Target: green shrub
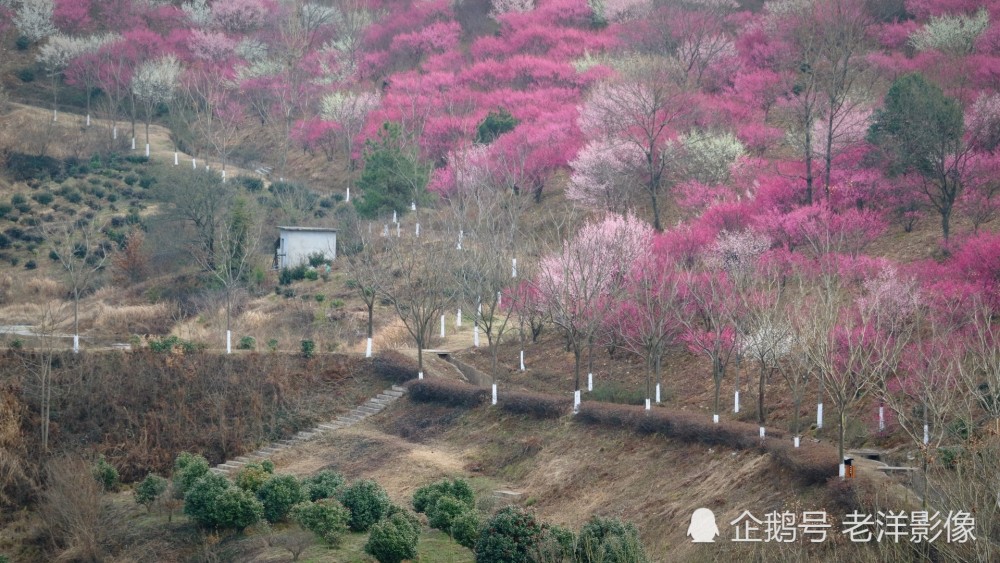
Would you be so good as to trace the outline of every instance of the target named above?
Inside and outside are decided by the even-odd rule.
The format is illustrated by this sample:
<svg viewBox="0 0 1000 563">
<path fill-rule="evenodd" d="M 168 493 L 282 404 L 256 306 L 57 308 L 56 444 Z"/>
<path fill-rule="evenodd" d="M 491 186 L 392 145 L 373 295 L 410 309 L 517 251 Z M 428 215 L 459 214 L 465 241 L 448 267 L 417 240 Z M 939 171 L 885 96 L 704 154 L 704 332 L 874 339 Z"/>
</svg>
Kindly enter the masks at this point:
<svg viewBox="0 0 1000 563">
<path fill-rule="evenodd" d="M 314 502 L 305 502 L 295 505 L 291 510 L 291 518 L 305 529 L 311 531 L 333 547 L 339 546 L 343 536 L 348 531 L 348 522 L 350 518 L 350 512 L 336 500 L 327 498 L 318 500 Z"/>
<path fill-rule="evenodd" d="M 267 479 L 259 489 L 257 494 L 264 506 L 264 516 L 267 521 L 273 523 L 282 521 L 286 518 L 291 507 L 305 500 L 301 486 L 297 478 L 291 475 L 273 475 Z"/>
<path fill-rule="evenodd" d="M 515 118 L 504 108 L 500 108 L 497 112 L 491 111 L 477 127 L 476 142 L 482 144 L 489 144 L 501 135 L 514 129 L 520 121 Z"/>
<path fill-rule="evenodd" d="M 13 210 L 13 206 L 9 204 L 5 203 L 0 203 L 0 218 L 3 218 L 10 214 Z"/>
<path fill-rule="evenodd" d="M 175 460 L 173 471 L 173 481 L 175 494 L 180 498 L 184 498 L 184 495 L 197 480 L 209 472 L 209 463 L 203 456 L 186 452 L 182 452 Z"/>
<path fill-rule="evenodd" d="M 314 281 L 318 280 L 319 276 L 319 272 L 314 269 L 308 269 L 305 273 L 305 279 L 310 281 Z"/>
<path fill-rule="evenodd" d="M 225 476 L 208 472 L 199 477 L 186 491 L 184 497 L 184 512 L 202 527 L 216 528 L 220 517 L 216 514 L 217 502 L 222 493 L 231 487 Z"/>
<path fill-rule="evenodd" d="M 146 478 L 137 485 L 133 492 L 136 503 L 145 506 L 148 512 L 153 504 L 166 490 L 168 485 L 167 479 L 154 474 L 148 474 Z"/>
<path fill-rule="evenodd" d="M 54 195 L 49 192 L 40 192 L 33 195 L 32 198 L 37 202 L 42 205 L 47 205 L 51 204 L 54 199 Z"/>
<path fill-rule="evenodd" d="M 605 518 L 594 516 L 581 528 L 576 547 L 576 560 L 582 563 L 644 563 L 649 561 L 641 542 L 637 530 L 633 524 L 625 522 L 615 517 Z"/>
<path fill-rule="evenodd" d="M 537 522 L 533 514 L 519 507 L 508 506 L 497 512 L 483 526 L 474 550 L 477 563 L 496 563 L 529 562 L 544 536 L 544 527 Z"/>
<path fill-rule="evenodd" d="M 410 524 L 415 534 L 419 534 L 421 527 L 420 519 L 418 517 L 415 513 L 396 504 L 390 504 L 389 508 L 383 518 L 386 519 L 398 514 L 403 516 Z"/>
<path fill-rule="evenodd" d="M 124 181 L 127 185 L 132 186 L 133 186 L 139 181 L 139 177 L 137 175 L 133 174 L 128 174 L 130 175 L 125 176 Z"/>
<path fill-rule="evenodd" d="M 35 81 L 35 74 L 33 68 L 27 67 L 17 71 L 17 76 L 22 82 L 29 83 Z"/>
<path fill-rule="evenodd" d="M 458 515 L 452 520 L 449 534 L 459 544 L 470 549 L 474 549 L 479 538 L 480 522 L 478 515 L 474 510 L 466 510 Z"/>
<path fill-rule="evenodd" d="M 386 515 L 390 507 L 391 503 L 387 493 L 376 482 L 369 480 L 362 480 L 340 490 L 339 501 L 350 511 L 351 515 L 349 524 L 352 531 L 363 532 L 369 530 L 372 526 Z"/>
<path fill-rule="evenodd" d="M 326 498 L 333 498 L 345 482 L 343 476 L 338 472 L 330 470 L 322 470 L 316 474 L 306 478 L 303 481 L 303 489 L 310 500 L 315 501 Z"/>
<path fill-rule="evenodd" d="M 328 263 L 324 253 L 320 252 L 314 252 L 309 254 L 307 258 L 310 267 L 317 268 Z"/>
<path fill-rule="evenodd" d="M 21 35 L 16 38 L 15 42 L 15 46 L 17 50 L 22 51 L 26 51 L 31 44 L 31 40 L 25 35 Z"/>
<path fill-rule="evenodd" d="M 267 346 L 269 350 L 269 351 L 274 352 L 277 350 L 279 344 L 277 339 L 271 339 L 267 340 Z"/>
<path fill-rule="evenodd" d="M 314 355 L 315 351 L 315 345 L 314 341 L 306 339 L 307 340 L 301 340 L 301 351 L 304 358 L 310 358 Z"/>
<path fill-rule="evenodd" d="M 450 496 L 460 501 L 469 508 L 474 507 L 474 494 L 471 488 L 465 480 L 459 478 L 452 480 L 444 479 L 417 489 L 414 494 L 412 502 L 414 510 L 419 513 L 430 512 L 440 497 L 446 495 Z"/>
<path fill-rule="evenodd" d="M 223 529 L 232 529 L 240 531 L 259 522 L 263 515 L 264 508 L 260 501 L 251 493 L 237 487 L 229 487 L 216 498 L 215 511 L 215 527 Z"/>
<path fill-rule="evenodd" d="M 380 563 L 398 563 L 407 559 L 415 559 L 417 554 L 417 544 L 419 535 L 405 517 L 400 514 L 395 514 L 390 517 L 380 521 L 373 526 L 367 542 L 363 550 L 376 559 Z"/>
<path fill-rule="evenodd" d="M 273 475 L 275 468 L 273 461 L 269 460 L 270 459 L 266 459 L 261 462 L 261 467 L 268 473 Z"/>
<path fill-rule="evenodd" d="M 427 512 L 430 526 L 449 533 L 453 522 L 457 517 L 470 510 L 470 507 L 463 502 L 450 495 L 446 494 L 439 497 L 431 508 Z"/>
<path fill-rule="evenodd" d="M 254 350 L 256 346 L 256 341 L 254 337 L 250 336 L 243 336 L 239 341 L 237 345 L 237 349 L 246 350 Z"/>
<path fill-rule="evenodd" d="M 9 248 L 12 244 L 11 238 L 4 234 L 0 233 L 0 249 L 5 249 Z"/>
<path fill-rule="evenodd" d="M 116 468 L 105 460 L 103 455 L 92 469 L 93 476 L 105 491 L 112 491 L 117 490 L 119 483 L 119 474 Z"/>
<path fill-rule="evenodd" d="M 262 179 L 248 176 L 239 176 L 234 179 L 238 184 L 243 186 L 246 190 L 254 193 L 262 191 L 264 186 Z"/>
<path fill-rule="evenodd" d="M 238 471 L 234 480 L 234 484 L 240 488 L 256 494 L 271 475 L 261 464 L 255 463 L 248 463 Z"/>
<path fill-rule="evenodd" d="M 295 281 L 300 281 L 306 278 L 307 267 L 303 264 L 290 268 L 282 268 L 279 274 L 279 285 L 288 285 Z"/>
</svg>

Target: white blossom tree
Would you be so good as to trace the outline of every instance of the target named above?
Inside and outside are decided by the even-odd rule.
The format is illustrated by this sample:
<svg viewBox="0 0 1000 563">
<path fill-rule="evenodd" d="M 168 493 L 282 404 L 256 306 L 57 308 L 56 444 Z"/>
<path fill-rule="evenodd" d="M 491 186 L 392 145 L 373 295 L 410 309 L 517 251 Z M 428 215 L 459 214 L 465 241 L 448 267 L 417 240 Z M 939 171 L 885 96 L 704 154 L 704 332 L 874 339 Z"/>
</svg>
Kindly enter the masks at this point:
<svg viewBox="0 0 1000 563">
<path fill-rule="evenodd" d="M 168 55 L 161 58 L 143 63 L 136 71 L 133 77 L 131 86 L 134 96 L 139 100 L 143 107 L 145 120 L 145 135 L 146 155 L 149 156 L 149 126 L 154 111 L 159 105 L 168 103 L 173 99 L 181 69 L 179 61 L 172 55 Z"/>
<path fill-rule="evenodd" d="M 33 42 L 39 41 L 57 32 L 52 20 L 54 7 L 53 0 L 23 0 L 14 17 L 14 23 L 19 32 Z"/>
</svg>

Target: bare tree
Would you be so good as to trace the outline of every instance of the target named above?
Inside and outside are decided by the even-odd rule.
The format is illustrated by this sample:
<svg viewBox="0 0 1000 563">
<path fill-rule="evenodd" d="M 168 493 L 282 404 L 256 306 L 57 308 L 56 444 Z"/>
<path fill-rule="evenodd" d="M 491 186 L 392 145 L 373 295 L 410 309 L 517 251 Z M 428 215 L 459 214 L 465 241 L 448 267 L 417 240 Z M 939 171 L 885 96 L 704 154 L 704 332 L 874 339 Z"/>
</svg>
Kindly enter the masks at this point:
<svg viewBox="0 0 1000 563">
<path fill-rule="evenodd" d="M 474 331 L 483 330 L 491 356 L 491 376 L 494 390 L 497 384 L 499 343 L 508 329 L 513 312 L 512 303 L 503 306 L 503 298 L 515 281 L 514 266 L 520 241 L 520 219 L 527 202 L 512 191 L 486 186 L 477 189 L 465 185 L 453 200 L 451 208 L 466 235 L 457 277 L 462 289 L 462 301 L 471 307 L 475 303 Z"/>
<path fill-rule="evenodd" d="M 367 310 L 366 351 L 366 357 L 372 357 L 374 312 L 376 301 L 380 294 L 380 286 L 385 280 L 388 273 L 383 264 L 382 255 L 388 242 L 385 238 L 380 237 L 381 230 L 373 235 L 370 222 L 367 227 L 355 216 L 350 226 L 357 241 L 357 248 L 343 248 L 341 253 L 355 291 L 365 304 Z"/>
<path fill-rule="evenodd" d="M 245 285 L 252 271 L 258 264 L 260 258 L 258 252 L 262 235 L 262 222 L 256 209 L 247 200 L 240 198 L 235 200 L 221 221 L 219 227 L 213 254 L 195 255 L 206 271 L 210 271 L 223 288 L 226 301 L 226 352 L 232 353 L 231 328 L 232 305 L 234 292 Z"/>
<path fill-rule="evenodd" d="M 382 258 L 388 273 L 377 289 L 393 306 L 416 345 L 418 361 L 418 377 L 423 378 L 423 350 L 432 337 L 435 323 L 443 312 L 454 302 L 459 292 L 452 270 L 456 258 L 454 244 L 450 241 L 431 241 L 428 237 L 418 238 L 386 237 L 388 245 Z"/>
<path fill-rule="evenodd" d="M 109 255 L 109 242 L 104 239 L 101 233 L 102 228 L 92 222 L 77 223 L 46 227 L 44 231 L 47 239 L 61 267 L 64 279 L 73 297 L 73 352 L 79 352 L 79 303 L 81 296 L 89 290 L 104 267 Z"/>
<path fill-rule="evenodd" d="M 58 330 L 68 317 L 63 304 L 55 301 L 45 301 L 38 309 L 37 322 L 32 326 L 32 331 L 37 340 L 36 348 L 33 352 L 26 352 L 20 355 L 24 369 L 38 381 L 39 410 L 41 415 L 40 429 L 43 455 L 48 453 L 50 429 L 52 396 L 52 377 L 53 359 L 58 348 Z"/>
</svg>

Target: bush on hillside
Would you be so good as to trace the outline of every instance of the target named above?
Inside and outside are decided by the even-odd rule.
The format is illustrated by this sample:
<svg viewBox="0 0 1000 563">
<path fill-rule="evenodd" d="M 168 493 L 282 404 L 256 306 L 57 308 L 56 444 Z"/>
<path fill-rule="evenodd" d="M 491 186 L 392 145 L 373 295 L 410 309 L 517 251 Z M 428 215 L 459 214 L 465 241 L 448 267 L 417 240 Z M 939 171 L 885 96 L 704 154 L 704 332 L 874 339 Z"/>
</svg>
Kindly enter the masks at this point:
<svg viewBox="0 0 1000 563">
<path fill-rule="evenodd" d="M 533 514 L 519 507 L 509 506 L 497 512 L 484 524 L 474 550 L 477 563 L 509 563 L 513 561 L 522 562 L 531 561 L 544 535 L 544 528 L 535 518 Z"/>
<path fill-rule="evenodd" d="M 184 498 L 184 513 L 192 518 L 195 522 L 204 527 L 214 528 L 217 521 L 215 512 L 216 502 L 219 496 L 230 486 L 229 481 L 224 476 L 212 473 L 206 473 L 197 479 L 186 491 Z"/>
<path fill-rule="evenodd" d="M 343 476 L 338 472 L 330 470 L 322 470 L 316 474 L 306 478 L 303 481 L 303 490 L 308 498 L 313 501 L 328 498 L 333 498 L 345 482 Z"/>
<path fill-rule="evenodd" d="M 253 494 L 237 487 L 229 486 L 216 497 L 212 513 L 215 528 L 222 529 L 230 529 L 240 531 L 259 522 L 263 516 L 264 506 Z"/>
<path fill-rule="evenodd" d="M 233 483 L 240 488 L 256 494 L 267 480 L 271 477 L 271 473 L 266 471 L 262 464 L 252 462 L 245 465 L 237 472 Z"/>
<path fill-rule="evenodd" d="M 506 411 L 518 414 L 525 414 L 540 418 L 557 418 L 569 414 L 572 409 L 572 400 L 567 397 L 537 393 L 519 392 L 505 392 L 498 397 L 498 405 Z"/>
<path fill-rule="evenodd" d="M 203 456 L 186 452 L 182 452 L 176 459 L 174 465 L 173 477 L 174 491 L 177 498 L 183 498 L 190 487 L 201 477 L 209 472 L 209 463 Z"/>
<path fill-rule="evenodd" d="M 339 546 L 343 536 L 347 531 L 350 518 L 350 512 L 336 500 L 327 498 L 311 502 L 304 502 L 296 505 L 290 510 L 291 518 L 305 529 L 311 531 L 332 547 Z"/>
<path fill-rule="evenodd" d="M 409 382 L 409 397 L 413 400 L 420 402 L 433 402 L 462 407 L 475 407 L 485 402 L 491 396 L 491 390 L 489 389 L 451 380 L 437 379 L 423 379 Z"/>
<path fill-rule="evenodd" d="M 582 527 L 576 543 L 575 560 L 581 563 L 645 563 L 649 561 L 638 535 L 638 531 L 632 523 L 627 523 L 617 518 L 604 518 L 595 515 Z"/>
<path fill-rule="evenodd" d="M 377 522 L 387 514 L 391 506 L 391 502 L 385 490 L 372 480 L 361 480 L 345 488 L 340 492 L 339 501 L 349 510 L 351 515 L 349 525 L 352 531 L 361 532 L 367 531 Z"/>
<path fill-rule="evenodd" d="M 454 521 L 460 516 L 471 509 L 467 504 L 450 495 L 445 494 L 439 497 L 427 513 L 430 526 L 450 534 L 451 528 Z"/>
<path fill-rule="evenodd" d="M 146 507 L 148 512 L 151 507 L 166 490 L 168 486 L 168 481 L 162 477 L 154 474 L 150 474 L 136 486 L 133 492 L 136 503 Z"/>
<path fill-rule="evenodd" d="M 264 518 L 271 523 L 282 521 L 286 518 L 290 509 L 295 505 L 305 500 L 301 485 L 296 477 L 290 475 L 271 475 L 261 486 L 257 492 L 257 496 L 263 504 Z"/>
<path fill-rule="evenodd" d="M 459 544 L 470 549 L 474 549 L 479 538 L 481 525 L 478 514 L 475 510 L 466 510 L 457 516 L 452 520 L 450 530 L 448 530 L 449 535 Z"/>
<path fill-rule="evenodd" d="M 119 485 L 119 474 L 116 468 L 106 461 L 102 456 L 92 469 L 92 473 L 95 479 L 102 487 L 104 491 L 116 491 Z"/>
<path fill-rule="evenodd" d="M 474 494 L 471 488 L 465 480 L 460 478 L 452 480 L 444 479 L 419 488 L 414 492 L 412 503 L 414 510 L 419 513 L 430 512 L 440 497 L 447 495 L 459 500 L 469 508 L 474 507 Z"/>
<path fill-rule="evenodd" d="M 402 514 L 395 514 L 378 522 L 372 528 L 367 542 L 363 550 L 373 557 L 380 563 L 399 563 L 404 560 L 416 558 L 419 533 Z"/>
</svg>

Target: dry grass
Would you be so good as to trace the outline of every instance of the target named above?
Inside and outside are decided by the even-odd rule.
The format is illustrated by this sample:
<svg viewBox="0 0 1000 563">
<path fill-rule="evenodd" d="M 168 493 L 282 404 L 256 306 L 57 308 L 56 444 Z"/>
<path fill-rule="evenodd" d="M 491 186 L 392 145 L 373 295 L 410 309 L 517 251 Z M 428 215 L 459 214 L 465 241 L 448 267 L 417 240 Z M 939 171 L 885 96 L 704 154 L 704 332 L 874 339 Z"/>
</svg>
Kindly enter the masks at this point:
<svg viewBox="0 0 1000 563">
<path fill-rule="evenodd" d="M 414 346 L 412 338 L 402 321 L 398 319 L 394 319 L 393 321 L 376 332 L 373 338 L 373 345 L 379 350 L 392 349 L 411 348 Z"/>
<path fill-rule="evenodd" d="M 117 336 L 135 334 L 158 334 L 168 331 L 172 323 L 171 309 L 166 303 L 112 306 L 102 303 L 97 303 L 94 324 L 95 329 L 112 333 Z"/>
</svg>

